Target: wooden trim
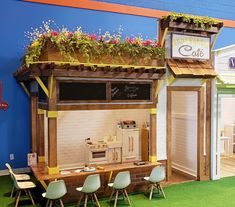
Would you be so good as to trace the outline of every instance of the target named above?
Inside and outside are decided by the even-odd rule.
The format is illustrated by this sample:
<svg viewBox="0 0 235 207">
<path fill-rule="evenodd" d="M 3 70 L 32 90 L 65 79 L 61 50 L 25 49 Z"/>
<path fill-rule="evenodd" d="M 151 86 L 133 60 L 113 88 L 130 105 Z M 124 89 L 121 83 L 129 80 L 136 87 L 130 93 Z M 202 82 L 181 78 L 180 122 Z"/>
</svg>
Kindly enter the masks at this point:
<svg viewBox="0 0 235 207">
<path fill-rule="evenodd" d="M 143 103 L 133 104 L 135 103 L 128 104 L 124 103 L 110 104 L 73 104 L 62 104 L 58 103 L 57 106 L 57 110 L 59 111 L 76 110 L 103 110 L 120 109 L 150 109 L 156 107 L 156 105 L 155 103 L 151 103 L 147 104 L 148 103 Z"/>
<path fill-rule="evenodd" d="M 32 94 L 30 98 L 31 118 L 31 152 L 37 152 L 37 107 L 38 97 L 33 95 Z"/>
<path fill-rule="evenodd" d="M 166 175 L 166 179 L 168 182 L 172 174 L 172 172 L 171 149 L 172 142 L 171 135 L 171 124 L 172 126 L 171 119 L 171 109 L 172 95 L 171 90 L 172 92 L 172 87 L 167 87 L 167 113 L 166 120 L 167 124 L 166 137 L 167 157 L 167 164 Z"/>
<path fill-rule="evenodd" d="M 198 118 L 197 136 L 197 174 L 197 180 L 204 180 L 204 89 L 205 88 L 201 87 L 198 92 L 198 113 L 197 120 Z"/>
<path fill-rule="evenodd" d="M 42 114 L 38 114 L 38 156 L 41 157 L 45 157 L 45 149 L 44 134 L 44 113 Z"/>
<path fill-rule="evenodd" d="M 156 18 L 160 18 L 167 15 L 171 13 L 170 11 L 157 10 L 153 9 L 144 8 L 119 4 L 104 2 L 99 2 L 91 0 L 65 0 L 67 1 L 61 0 L 22 0 L 26 2 L 31 2 L 38 3 L 54 5 L 70 7 L 86 9 L 93 10 L 111 12 L 123 14 L 126 14 L 140 16 Z M 219 19 L 217 20 L 223 21 L 225 27 L 228 27 L 235 28 L 235 21 L 231 20 L 223 19 Z"/>
<path fill-rule="evenodd" d="M 172 168 L 172 172 L 174 172 L 178 174 L 188 178 L 190 180 L 197 180 L 197 177 L 196 177 L 185 172 L 182 172 L 182 171 L 175 168 Z"/>
<path fill-rule="evenodd" d="M 150 113 L 150 129 L 149 134 L 150 132 L 149 141 L 149 157 L 151 162 L 156 162 L 157 160 L 157 150 L 156 145 L 157 141 L 156 126 L 157 122 L 156 118 L 156 114 L 154 114 Z"/>
<path fill-rule="evenodd" d="M 212 86 L 212 82 L 211 80 L 207 80 L 206 85 L 206 151 L 205 170 L 205 179 L 209 180 L 211 175 L 211 171 L 210 167 L 211 163 L 211 108 L 212 94 L 211 90 Z"/>
<path fill-rule="evenodd" d="M 166 177 L 168 181 L 170 177 L 172 172 L 172 168 L 171 163 L 172 163 L 171 158 L 171 145 L 172 141 L 171 136 L 171 124 L 172 126 L 171 119 L 171 113 L 172 95 L 172 91 L 193 91 L 197 92 L 198 96 L 198 119 L 197 140 L 197 180 L 200 180 L 205 179 L 204 174 L 204 91 L 203 87 L 185 86 L 168 86 L 167 89 L 167 119 L 167 175 Z"/>
<path fill-rule="evenodd" d="M 57 167 L 57 118 L 55 117 L 50 117 L 52 118 L 48 118 L 48 168 L 51 169 L 56 169 Z M 56 98 L 57 98 L 56 93 L 56 78 L 55 80 L 54 76 L 52 80 L 51 77 L 48 77 L 48 89 L 50 86 L 52 82 L 52 95 L 48 100 L 48 105 L 49 111 L 57 111 Z M 50 170 L 49 171 L 49 173 L 52 173 Z"/>
</svg>

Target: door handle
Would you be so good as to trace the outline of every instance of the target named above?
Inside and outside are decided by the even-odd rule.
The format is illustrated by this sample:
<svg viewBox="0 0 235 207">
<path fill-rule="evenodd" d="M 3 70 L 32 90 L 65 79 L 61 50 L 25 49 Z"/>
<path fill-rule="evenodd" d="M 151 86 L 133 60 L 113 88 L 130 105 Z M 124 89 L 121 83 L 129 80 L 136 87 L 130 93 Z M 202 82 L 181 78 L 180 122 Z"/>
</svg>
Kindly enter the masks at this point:
<svg viewBox="0 0 235 207">
<path fill-rule="evenodd" d="M 129 153 L 131 150 L 131 139 L 130 141 L 131 137 L 129 135 L 128 139 L 129 145 L 128 144 L 129 149 Z"/>
<path fill-rule="evenodd" d="M 134 137 L 132 135 L 132 153 L 134 150 Z"/>
<path fill-rule="evenodd" d="M 115 152 L 113 152 L 113 161 L 115 161 Z"/>
<path fill-rule="evenodd" d="M 116 152 L 116 162 L 118 159 L 118 152 Z"/>
</svg>

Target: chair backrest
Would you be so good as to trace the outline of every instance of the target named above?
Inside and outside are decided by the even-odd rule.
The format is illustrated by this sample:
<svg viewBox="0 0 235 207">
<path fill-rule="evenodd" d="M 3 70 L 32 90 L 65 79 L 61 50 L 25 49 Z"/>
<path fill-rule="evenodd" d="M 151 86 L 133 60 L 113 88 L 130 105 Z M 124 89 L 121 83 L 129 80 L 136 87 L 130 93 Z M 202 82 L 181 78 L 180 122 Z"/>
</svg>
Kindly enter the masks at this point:
<svg viewBox="0 0 235 207">
<path fill-rule="evenodd" d="M 10 173 L 11 171 L 13 174 L 13 169 L 11 167 L 9 163 L 5 163 L 5 165 L 8 169 Z"/>
<path fill-rule="evenodd" d="M 62 197 L 67 193 L 67 189 L 65 184 L 64 181 L 65 180 L 56 180 L 58 181 L 54 181 L 50 182 L 47 188 L 46 194 L 45 197 L 49 199 L 58 199 Z"/>
<path fill-rule="evenodd" d="M 14 187 L 17 189 L 21 189 L 20 188 L 18 184 L 17 180 L 14 173 L 13 172 L 9 170 L 10 175 L 12 180 L 13 180 Z"/>
<path fill-rule="evenodd" d="M 163 181 L 165 178 L 165 167 L 163 166 L 157 166 L 153 168 L 150 175 L 149 181 L 152 182 L 156 183 L 159 182 Z"/>
<path fill-rule="evenodd" d="M 87 193 L 91 193 L 96 191 L 100 188 L 101 184 L 100 179 L 100 175 L 98 174 L 93 174 L 95 175 L 91 175 L 87 176 L 85 180 L 82 188 L 82 192 Z"/>
<path fill-rule="evenodd" d="M 116 176 L 114 180 L 114 182 L 113 187 L 117 189 L 123 189 L 129 186 L 131 182 L 130 176 L 130 172 L 128 171 L 122 171 L 124 172 L 119 172 Z"/>
</svg>

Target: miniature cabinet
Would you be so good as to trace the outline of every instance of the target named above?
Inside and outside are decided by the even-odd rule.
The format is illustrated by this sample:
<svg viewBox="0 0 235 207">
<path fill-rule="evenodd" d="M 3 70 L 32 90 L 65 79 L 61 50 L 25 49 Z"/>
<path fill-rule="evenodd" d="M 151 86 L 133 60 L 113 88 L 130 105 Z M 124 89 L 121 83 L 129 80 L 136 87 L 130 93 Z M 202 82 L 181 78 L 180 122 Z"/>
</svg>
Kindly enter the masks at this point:
<svg viewBox="0 0 235 207">
<path fill-rule="evenodd" d="M 135 129 L 118 129 L 117 132 L 117 137 L 121 137 L 122 139 L 122 162 L 127 162 L 136 161 L 140 159 L 140 148 L 139 133 L 139 129 L 137 128 L 133 128 Z"/>
<path fill-rule="evenodd" d="M 108 157 L 108 162 L 111 163 L 120 163 L 121 161 L 121 148 L 117 147 L 119 148 L 109 148 Z"/>
</svg>

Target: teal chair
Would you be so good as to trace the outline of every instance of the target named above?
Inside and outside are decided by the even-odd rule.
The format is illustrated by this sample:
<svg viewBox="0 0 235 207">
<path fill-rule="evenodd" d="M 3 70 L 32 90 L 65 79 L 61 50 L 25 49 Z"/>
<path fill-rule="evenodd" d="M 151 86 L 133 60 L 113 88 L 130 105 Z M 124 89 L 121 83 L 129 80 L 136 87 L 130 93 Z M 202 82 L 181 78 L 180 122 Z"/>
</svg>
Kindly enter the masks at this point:
<svg viewBox="0 0 235 207">
<path fill-rule="evenodd" d="M 150 182 L 150 184 L 147 190 L 151 188 L 150 193 L 149 200 L 153 199 L 152 198 L 152 195 L 155 189 L 159 190 L 158 191 L 158 192 L 162 192 L 164 198 L 166 198 L 165 194 L 162 187 L 160 183 L 165 179 L 165 167 L 163 166 L 157 166 L 153 168 L 149 177 L 144 177 L 145 180 L 149 182 Z"/>
<path fill-rule="evenodd" d="M 77 207 L 79 207 L 82 200 L 85 194 L 85 198 L 84 207 L 88 206 L 87 205 L 88 199 L 88 195 L 90 194 L 93 202 L 93 199 L 95 199 L 97 206 L 100 207 L 100 205 L 98 201 L 97 197 L 95 193 L 100 187 L 101 185 L 100 179 L 100 175 L 98 174 L 93 174 L 95 175 L 90 175 L 86 178 L 82 187 L 80 187 L 76 188 L 77 191 L 82 192 L 82 196 L 80 198 L 78 202 Z"/>
<path fill-rule="evenodd" d="M 10 173 L 14 173 L 16 180 L 19 181 L 26 181 L 30 180 L 30 176 L 27 174 L 15 174 L 13 171 L 13 170 L 9 163 L 5 163 L 5 165 L 7 168 L 10 175 L 12 174 Z M 14 182 L 13 185 L 10 197 L 13 197 L 14 189 L 15 191 Z"/>
<path fill-rule="evenodd" d="M 119 172 L 116 176 L 113 183 L 110 183 L 107 185 L 113 189 L 109 200 L 110 202 L 115 192 L 115 198 L 114 207 L 116 207 L 118 198 L 119 192 L 121 192 L 123 196 L 123 199 L 127 198 L 128 202 L 128 203 L 131 207 L 131 203 L 129 199 L 128 194 L 126 190 L 126 189 L 131 183 L 130 172 L 128 171 L 122 171 L 124 172 Z"/>
<path fill-rule="evenodd" d="M 33 182 L 29 181 L 24 181 L 18 182 L 14 173 L 12 172 L 10 172 L 10 174 L 14 184 L 14 188 L 15 188 L 17 193 L 16 194 L 15 207 L 17 207 L 20 199 L 21 193 L 23 191 L 27 192 L 26 193 L 26 195 L 28 195 L 32 202 L 33 206 L 35 206 L 35 203 L 31 194 L 30 189 L 35 188 L 36 186 Z"/>
<path fill-rule="evenodd" d="M 63 203 L 61 198 L 67 193 L 66 184 L 65 186 L 64 180 L 58 180 L 50 182 L 45 193 L 42 194 L 43 197 L 48 199 L 47 202 L 46 207 L 48 206 L 51 207 L 53 205 L 53 201 L 57 200 L 61 201 L 60 202 L 61 207 L 64 207 Z"/>
</svg>

